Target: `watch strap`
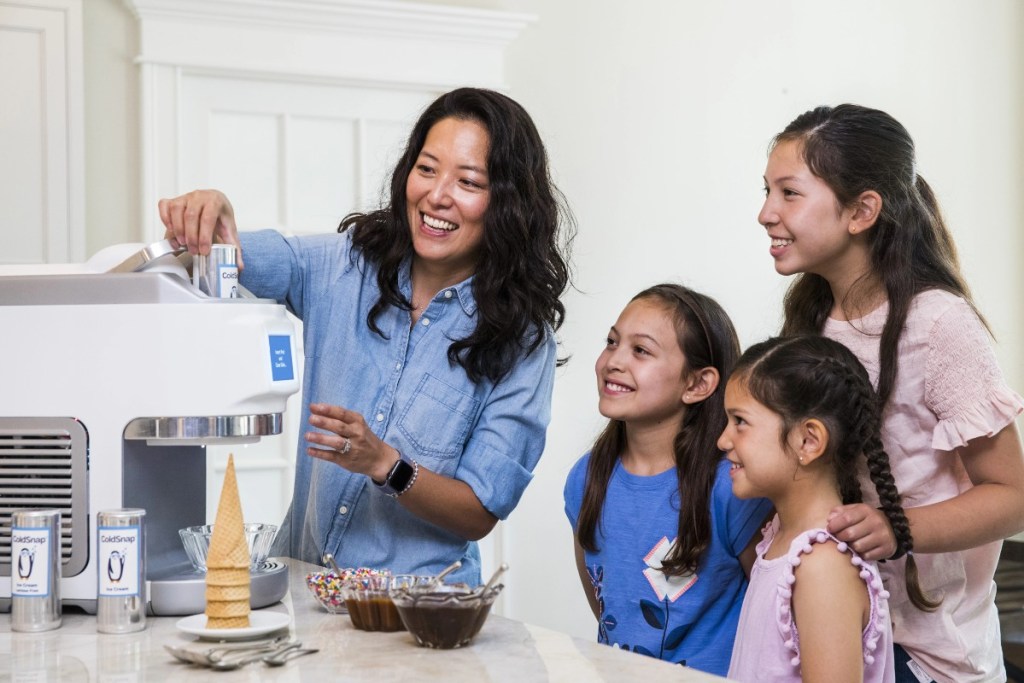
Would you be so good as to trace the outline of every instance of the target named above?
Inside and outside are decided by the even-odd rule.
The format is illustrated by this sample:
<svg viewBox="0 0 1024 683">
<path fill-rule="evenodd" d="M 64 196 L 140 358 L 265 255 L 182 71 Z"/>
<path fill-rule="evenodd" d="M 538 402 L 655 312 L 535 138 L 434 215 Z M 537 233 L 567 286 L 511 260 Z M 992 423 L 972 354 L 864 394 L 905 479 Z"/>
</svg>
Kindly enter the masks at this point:
<svg viewBox="0 0 1024 683">
<path fill-rule="evenodd" d="M 379 483 L 371 479 L 381 492 L 393 498 L 401 496 L 411 488 L 418 475 L 418 464 L 399 453 L 399 460 L 394 464 L 383 482 Z"/>
</svg>

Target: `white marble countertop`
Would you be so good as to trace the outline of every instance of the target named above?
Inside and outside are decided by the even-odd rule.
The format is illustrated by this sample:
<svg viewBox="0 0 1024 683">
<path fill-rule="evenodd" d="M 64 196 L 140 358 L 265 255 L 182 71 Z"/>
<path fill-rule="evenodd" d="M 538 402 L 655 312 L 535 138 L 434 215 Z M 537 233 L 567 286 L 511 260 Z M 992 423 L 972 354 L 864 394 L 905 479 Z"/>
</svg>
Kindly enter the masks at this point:
<svg viewBox="0 0 1024 683">
<path fill-rule="evenodd" d="M 257 662 L 235 671 L 214 671 L 177 661 L 164 650 L 164 644 L 180 645 L 194 642 L 196 638 L 176 630 L 177 617 L 148 617 L 145 631 L 123 635 L 96 634 L 94 617 L 77 612 L 64 614 L 62 628 L 38 634 L 11 633 L 9 615 L 0 615 L 0 681 L 31 683 L 98 681 L 105 683 L 132 683 L 144 681 L 250 681 L 370 681 L 377 683 L 444 680 L 450 683 L 486 681 L 638 681 L 665 680 L 700 683 L 725 680 L 707 674 L 491 614 L 472 644 L 457 650 L 434 650 L 417 646 L 410 633 L 363 632 L 352 627 L 349 616 L 326 613 L 304 587 L 305 573 L 319 568 L 290 560 L 290 591 L 282 602 L 266 609 L 292 614 L 291 635 L 319 651 L 273 668 Z"/>
</svg>

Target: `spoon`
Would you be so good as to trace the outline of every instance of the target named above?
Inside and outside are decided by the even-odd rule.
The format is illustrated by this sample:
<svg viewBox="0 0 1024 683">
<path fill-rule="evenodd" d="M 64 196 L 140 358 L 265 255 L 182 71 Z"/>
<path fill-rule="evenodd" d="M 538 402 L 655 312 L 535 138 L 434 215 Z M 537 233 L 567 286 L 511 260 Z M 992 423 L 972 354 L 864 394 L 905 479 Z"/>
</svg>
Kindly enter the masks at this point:
<svg viewBox="0 0 1024 683">
<path fill-rule="evenodd" d="M 481 596 L 485 594 L 491 589 L 498 579 L 509 567 L 507 563 L 502 563 L 496 570 L 480 592 Z"/>
<path fill-rule="evenodd" d="M 445 568 L 432 579 L 429 585 L 431 586 L 435 586 L 439 585 L 444 577 L 461 567 L 462 565 L 461 561 L 457 560 Z"/>
<path fill-rule="evenodd" d="M 224 643 L 205 649 L 197 649 L 193 647 L 181 646 L 163 645 L 167 652 L 181 661 L 190 663 L 206 664 L 224 656 L 220 653 L 245 650 L 254 651 L 260 650 L 264 652 L 279 647 L 287 642 L 291 636 L 284 635 L 273 639 L 254 641 L 248 641 L 236 643 Z"/>
<path fill-rule="evenodd" d="M 319 650 L 315 648 L 296 648 L 264 656 L 261 660 L 269 666 L 273 667 L 282 666 L 292 659 L 308 654 L 317 653 Z"/>
<path fill-rule="evenodd" d="M 204 656 L 207 663 L 213 663 L 227 658 L 240 656 L 244 654 L 254 654 L 258 653 L 265 654 L 276 651 L 280 648 L 294 644 L 289 634 L 285 634 L 271 640 L 229 643 L 207 650 Z"/>
<path fill-rule="evenodd" d="M 296 641 L 271 652 L 261 651 L 254 653 L 249 652 L 241 656 L 209 662 L 207 666 L 212 669 L 217 670 L 232 670 L 257 661 L 264 661 L 281 657 L 287 653 L 294 651 L 300 648 L 303 643 Z M 277 664 L 270 664 L 273 666 Z"/>
<path fill-rule="evenodd" d="M 341 571 L 332 554 L 330 553 L 324 553 L 322 560 L 337 576 L 341 576 Z"/>
</svg>

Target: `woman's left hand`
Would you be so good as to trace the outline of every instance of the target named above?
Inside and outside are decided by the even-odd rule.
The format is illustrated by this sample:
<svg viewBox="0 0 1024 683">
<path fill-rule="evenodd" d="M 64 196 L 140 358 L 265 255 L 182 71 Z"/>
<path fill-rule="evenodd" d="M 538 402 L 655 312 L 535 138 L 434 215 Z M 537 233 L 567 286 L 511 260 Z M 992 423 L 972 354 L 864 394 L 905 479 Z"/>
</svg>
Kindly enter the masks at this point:
<svg viewBox="0 0 1024 683">
<path fill-rule="evenodd" d="M 320 431 L 306 432 L 305 439 L 315 445 L 307 447 L 307 452 L 310 456 L 334 463 L 352 472 L 364 474 L 376 481 L 384 481 L 399 457 L 397 451 L 382 441 L 369 427 L 361 414 L 333 405 L 315 403 L 310 405 L 310 425 Z"/>
<path fill-rule="evenodd" d="M 882 512 L 865 504 L 852 504 L 834 508 L 829 515 L 827 526 L 829 532 L 852 547 L 865 560 L 876 561 L 891 557 L 896 551 L 896 539 L 888 520 Z"/>
</svg>

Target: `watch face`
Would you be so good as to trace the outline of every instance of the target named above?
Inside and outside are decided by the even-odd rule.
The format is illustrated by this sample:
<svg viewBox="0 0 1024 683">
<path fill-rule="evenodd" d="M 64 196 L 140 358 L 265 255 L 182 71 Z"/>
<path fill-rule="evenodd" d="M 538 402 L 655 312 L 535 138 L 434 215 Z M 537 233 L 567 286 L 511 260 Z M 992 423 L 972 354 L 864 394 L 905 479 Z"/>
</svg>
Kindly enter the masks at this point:
<svg viewBox="0 0 1024 683">
<path fill-rule="evenodd" d="M 396 465 L 393 473 L 389 478 L 388 485 L 397 492 L 403 492 L 408 485 L 414 472 L 413 466 L 408 462 L 404 460 L 400 460 Z"/>
</svg>

